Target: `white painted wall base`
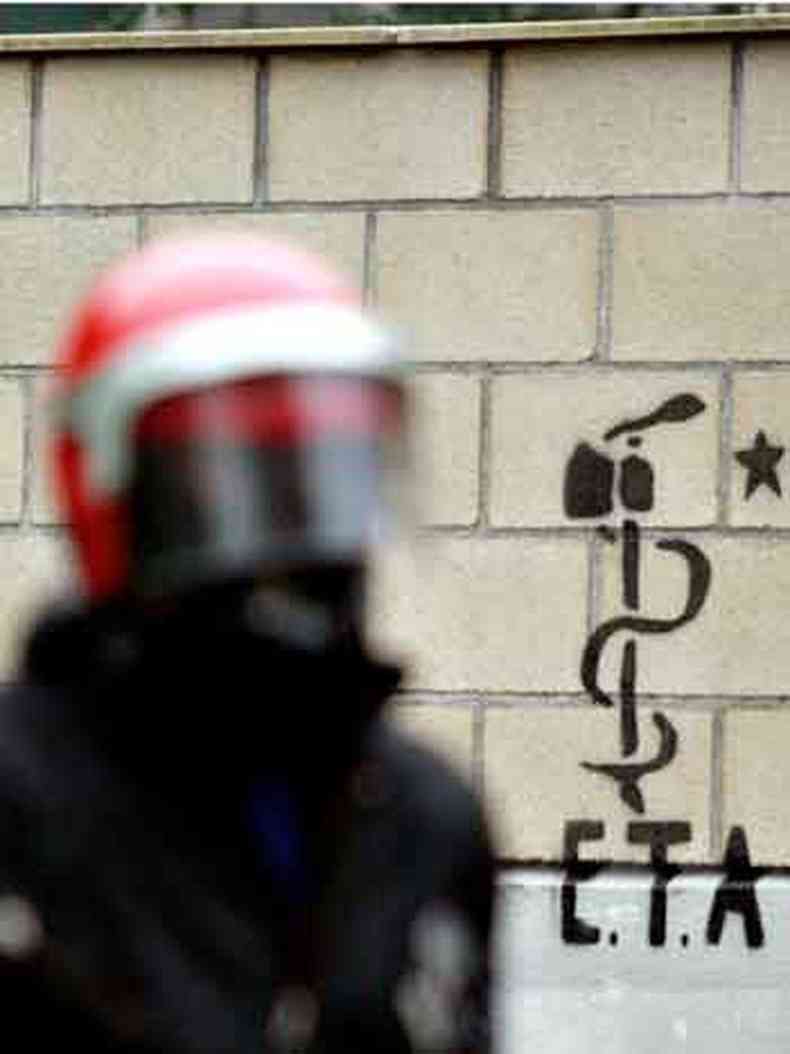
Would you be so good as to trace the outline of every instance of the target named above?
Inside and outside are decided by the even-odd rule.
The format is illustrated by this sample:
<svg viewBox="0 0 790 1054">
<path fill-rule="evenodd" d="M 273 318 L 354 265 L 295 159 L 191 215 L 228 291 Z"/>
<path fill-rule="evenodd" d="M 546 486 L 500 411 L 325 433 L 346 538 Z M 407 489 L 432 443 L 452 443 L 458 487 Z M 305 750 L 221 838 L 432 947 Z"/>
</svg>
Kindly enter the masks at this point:
<svg viewBox="0 0 790 1054">
<path fill-rule="evenodd" d="M 722 1054 L 775 1054 L 790 1048 L 790 875 L 774 871 L 753 883 L 765 940 L 761 947 L 748 947 L 742 914 L 726 910 L 719 945 L 710 944 L 705 936 L 716 894 L 726 877 L 721 871 L 681 874 L 668 882 L 665 944 L 650 947 L 649 924 L 654 877 L 652 871 L 605 871 L 576 885 L 576 916 L 600 929 L 598 944 L 572 945 L 562 940 L 561 869 L 527 869 L 505 874 L 501 880 L 497 937 L 497 976 L 494 1016 L 496 1054 L 687 1054 L 710 1050 Z"/>
</svg>

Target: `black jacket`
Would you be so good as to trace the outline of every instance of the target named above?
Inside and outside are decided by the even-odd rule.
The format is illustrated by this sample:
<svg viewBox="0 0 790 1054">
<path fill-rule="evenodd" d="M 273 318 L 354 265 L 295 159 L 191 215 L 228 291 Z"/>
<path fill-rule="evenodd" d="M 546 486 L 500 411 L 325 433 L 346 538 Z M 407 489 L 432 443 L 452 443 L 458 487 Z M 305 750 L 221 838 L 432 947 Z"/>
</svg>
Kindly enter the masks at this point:
<svg viewBox="0 0 790 1054">
<path fill-rule="evenodd" d="M 18 1025 L 25 1051 L 73 1045 L 81 1054 L 109 1051 L 229 1053 L 297 1051 L 392 1054 L 419 1049 L 467 1051 L 486 1049 L 492 865 L 482 813 L 469 789 L 438 760 L 392 730 L 379 712 L 398 675 L 359 653 L 319 660 L 276 653 L 230 633 L 206 632 L 187 625 L 146 636 L 117 613 L 55 614 L 40 625 L 31 639 L 20 683 L 0 700 L 0 968 L 4 1035 Z"/>
</svg>

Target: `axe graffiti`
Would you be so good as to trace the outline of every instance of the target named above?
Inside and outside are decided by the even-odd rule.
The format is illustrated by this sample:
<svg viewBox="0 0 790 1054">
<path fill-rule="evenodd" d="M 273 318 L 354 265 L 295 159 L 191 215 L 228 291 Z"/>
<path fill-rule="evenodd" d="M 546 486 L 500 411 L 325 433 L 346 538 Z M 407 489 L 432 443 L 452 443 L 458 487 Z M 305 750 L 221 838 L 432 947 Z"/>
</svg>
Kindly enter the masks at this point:
<svg viewBox="0 0 790 1054">
<path fill-rule="evenodd" d="M 688 581 L 685 605 L 673 618 L 653 618 L 638 614 L 642 608 L 640 593 L 641 529 L 635 514 L 652 511 L 655 499 L 655 473 L 649 460 L 634 452 L 624 458 L 618 469 L 614 459 L 583 442 L 577 446 L 567 466 L 564 483 L 564 508 L 569 519 L 586 519 L 610 515 L 614 509 L 615 486 L 624 512 L 620 532 L 623 605 L 629 613 L 604 621 L 591 634 L 583 650 L 580 667 L 582 684 L 594 704 L 613 708 L 616 700 L 599 685 L 599 669 L 606 647 L 623 634 L 619 684 L 619 703 L 621 760 L 603 764 L 584 761 L 582 767 L 615 781 L 622 801 L 637 814 L 645 813 L 645 798 L 640 782 L 645 775 L 661 770 L 671 763 L 677 752 L 677 729 L 662 711 L 652 715 L 658 741 L 653 756 L 643 761 L 632 760 L 641 747 L 637 712 L 638 640 L 641 635 L 673 633 L 696 618 L 707 599 L 712 573 L 708 557 L 695 545 L 683 539 L 663 539 L 655 543 L 658 550 L 674 554 L 686 564 Z M 602 437 L 605 444 L 624 434 L 632 451 L 642 446 L 642 432 L 659 425 L 682 423 L 704 412 L 706 406 L 696 395 L 684 393 L 671 397 L 645 416 L 625 420 L 609 429 Z M 598 526 L 599 533 L 609 544 L 618 544 L 618 532 L 609 525 Z"/>
</svg>

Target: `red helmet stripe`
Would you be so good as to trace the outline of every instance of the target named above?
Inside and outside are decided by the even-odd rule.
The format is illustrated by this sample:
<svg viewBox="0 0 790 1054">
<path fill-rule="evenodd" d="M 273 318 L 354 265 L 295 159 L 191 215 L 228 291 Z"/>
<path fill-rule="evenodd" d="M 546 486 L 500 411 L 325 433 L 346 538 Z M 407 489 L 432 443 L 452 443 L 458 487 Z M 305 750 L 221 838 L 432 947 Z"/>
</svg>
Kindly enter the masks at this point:
<svg viewBox="0 0 790 1054">
<path fill-rule="evenodd" d="M 396 429 L 400 420 L 400 398 L 397 390 L 379 383 L 323 379 L 296 380 L 285 378 L 265 378 L 237 383 L 163 400 L 150 408 L 140 417 L 136 432 L 137 439 L 178 442 L 195 438 L 261 442 L 271 445 L 282 445 L 308 442 L 330 434 L 347 436 L 386 434 Z"/>
</svg>

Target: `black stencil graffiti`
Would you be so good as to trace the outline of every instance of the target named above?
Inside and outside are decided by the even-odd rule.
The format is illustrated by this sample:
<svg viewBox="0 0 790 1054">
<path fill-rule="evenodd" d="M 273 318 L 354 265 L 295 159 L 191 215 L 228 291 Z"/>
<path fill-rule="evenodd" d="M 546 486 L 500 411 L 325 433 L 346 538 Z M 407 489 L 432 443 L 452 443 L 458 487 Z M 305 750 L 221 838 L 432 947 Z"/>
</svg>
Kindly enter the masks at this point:
<svg viewBox="0 0 790 1054">
<path fill-rule="evenodd" d="M 696 546 L 684 540 L 666 539 L 656 542 L 656 549 L 677 554 L 686 563 L 688 574 L 687 596 L 683 609 L 676 617 L 659 619 L 630 614 L 609 619 L 594 630 L 583 649 L 580 672 L 582 684 L 596 705 L 615 706 L 613 697 L 599 686 L 599 668 L 607 644 L 619 633 L 629 634 L 623 646 L 619 685 L 621 754 L 624 759 L 632 757 L 639 750 L 639 734 L 636 710 L 637 702 L 637 635 L 665 634 L 676 630 L 696 618 L 704 604 L 710 588 L 711 570 L 707 556 Z M 639 526 L 632 513 L 651 511 L 654 505 L 655 483 L 653 466 L 639 454 L 630 454 L 622 460 L 619 475 L 619 499 L 628 513 L 621 526 L 623 602 L 628 612 L 636 612 L 641 608 L 640 583 L 641 543 Z M 572 518 L 591 518 L 612 512 L 616 468 L 614 460 L 584 443 L 578 444 L 569 462 L 564 480 L 564 502 L 566 514 Z M 618 784 L 621 800 L 636 813 L 645 813 L 645 800 L 639 781 L 647 774 L 661 770 L 672 762 L 677 752 L 677 732 L 666 714 L 655 712 L 652 719 L 658 734 L 658 747 L 653 757 L 646 761 L 622 761 L 604 764 L 582 761 L 584 769 L 609 777 Z M 706 405 L 694 394 L 684 393 L 668 399 L 649 414 L 621 422 L 603 434 L 604 441 L 662 424 L 684 422 L 704 411 Z M 614 545 L 618 536 L 611 527 L 601 526 L 598 533 Z M 627 441 L 631 449 L 641 446 L 642 436 L 630 434 Z"/>
<path fill-rule="evenodd" d="M 781 497 L 781 488 L 776 470 L 776 466 L 784 454 L 786 448 L 779 446 L 774 446 L 768 443 L 765 433 L 761 430 L 757 432 L 753 442 L 753 447 L 735 452 L 735 458 L 747 471 L 744 496 L 745 500 L 749 499 L 758 487 L 764 485 L 774 492 L 777 496 Z"/>
<path fill-rule="evenodd" d="M 761 915 L 755 888 L 756 882 L 768 869 L 752 867 L 745 834 L 741 827 L 734 827 L 730 833 L 725 853 L 724 864 L 726 876 L 717 890 L 711 907 L 706 930 L 706 939 L 709 944 L 717 945 L 720 941 L 726 916 L 730 913 L 741 914 L 747 945 L 751 948 L 762 947 L 765 939 Z"/>
<path fill-rule="evenodd" d="M 729 915 L 739 915 L 742 920 L 745 945 L 751 949 L 765 947 L 765 934 L 756 886 L 759 879 L 777 869 L 752 867 L 745 832 L 740 826 L 730 829 L 723 862 L 723 877 L 712 896 L 704 933 L 699 935 L 710 946 L 718 946 Z M 630 821 L 626 829 L 628 843 L 647 846 L 653 879 L 650 891 L 646 931 L 647 943 L 652 948 L 664 948 L 667 943 L 667 924 L 669 912 L 668 887 L 671 881 L 685 872 L 685 868 L 668 860 L 673 847 L 691 842 L 692 831 L 687 821 Z M 601 942 L 601 928 L 577 912 L 577 893 L 579 885 L 600 877 L 615 865 L 603 860 L 579 859 L 579 847 L 583 842 L 600 841 L 607 833 L 602 820 L 567 820 L 564 829 L 564 875 L 561 891 L 560 936 L 565 945 L 595 945 Z M 689 933 L 681 933 L 680 946 L 688 949 L 690 942 Z M 609 932 L 609 945 L 616 946 L 619 940 L 618 932 Z M 696 873 L 698 869 L 690 868 L 689 873 Z"/>
<path fill-rule="evenodd" d="M 707 557 L 695 546 L 685 541 L 665 539 L 656 543 L 657 548 L 678 553 L 687 561 L 689 576 L 686 604 L 683 611 L 673 619 L 658 619 L 635 616 L 621 616 L 606 621 L 592 633 L 583 652 L 581 664 L 581 681 L 595 704 L 613 706 L 615 701 L 598 685 L 598 672 L 605 645 L 616 633 L 663 634 L 676 630 L 696 617 L 703 605 L 709 591 L 711 572 Z M 644 762 L 601 764 L 582 762 L 584 769 L 605 774 L 619 783 L 621 800 L 637 813 L 643 813 L 645 808 L 643 795 L 638 783 L 644 775 L 661 770 L 674 759 L 677 747 L 677 733 L 669 720 L 663 713 L 655 712 L 652 719 L 659 733 L 659 748 L 652 759 Z M 623 757 L 630 757 L 639 747 L 636 719 L 636 683 L 637 667 L 635 638 L 629 638 L 625 645 L 621 669 L 620 688 L 621 710 L 621 745 Z M 628 534 L 635 536 L 638 544 L 638 529 L 631 523 L 627 530 L 624 548 L 624 566 L 628 561 Z M 638 595 L 626 585 L 630 568 L 624 567 L 626 607 Z"/>
<path fill-rule="evenodd" d="M 662 947 L 666 941 L 667 895 L 667 884 L 682 871 L 679 865 L 668 863 L 668 850 L 671 846 L 691 842 L 691 825 L 683 821 L 657 822 L 642 821 L 629 823 L 627 830 L 628 841 L 634 844 L 649 845 L 650 859 L 654 875 L 654 882 L 651 892 L 648 936 L 650 947 Z"/>
<path fill-rule="evenodd" d="M 641 814 L 645 811 L 644 796 L 638 784 L 639 780 L 649 773 L 659 771 L 665 767 L 674 759 L 677 749 L 677 734 L 671 722 L 659 711 L 652 715 L 659 734 L 659 749 L 652 760 L 642 763 L 600 763 L 582 762 L 582 767 L 592 772 L 597 772 L 608 776 L 620 785 L 620 794 L 622 801 L 634 811 Z"/>
<path fill-rule="evenodd" d="M 586 945 L 599 943 L 600 929 L 585 922 L 576 915 L 576 895 L 578 883 L 592 878 L 603 868 L 601 863 L 579 860 L 579 846 L 581 842 L 599 840 L 604 837 L 604 825 L 601 821 L 575 820 L 566 822 L 564 834 L 564 860 L 566 868 L 566 874 L 561 890 L 561 935 L 564 943 Z"/>
<path fill-rule="evenodd" d="M 566 515 L 571 518 L 595 518 L 612 512 L 612 496 L 615 473 L 615 462 L 610 457 L 597 451 L 586 443 L 579 443 L 571 457 L 565 477 L 564 490 L 564 504 Z M 606 443 L 623 434 L 639 432 L 659 424 L 684 422 L 704 411 L 705 405 L 696 395 L 683 393 L 669 399 L 652 412 L 639 418 L 627 419 L 608 430 L 603 437 Z M 654 506 L 653 467 L 641 457 L 632 455 L 624 460 L 620 475 L 620 496 L 624 507 L 632 511 L 648 511 Z M 632 434 L 627 441 L 631 447 L 640 445 L 642 438 Z"/>
<path fill-rule="evenodd" d="M 653 877 L 649 909 L 648 940 L 650 947 L 663 947 L 666 942 L 667 902 L 667 884 L 683 870 L 680 866 L 669 862 L 667 853 L 672 846 L 691 842 L 691 825 L 684 821 L 669 821 L 661 822 L 640 821 L 629 823 L 626 831 L 629 843 L 648 846 Z M 561 891 L 561 936 L 564 943 L 588 945 L 600 943 L 601 929 L 578 916 L 576 908 L 578 884 L 594 878 L 608 865 L 599 861 L 578 859 L 580 842 L 601 840 L 606 831 L 602 821 L 572 820 L 565 823 L 564 838 L 564 856 L 565 876 Z M 617 934 L 610 934 L 610 944 L 617 944 Z"/>
</svg>

